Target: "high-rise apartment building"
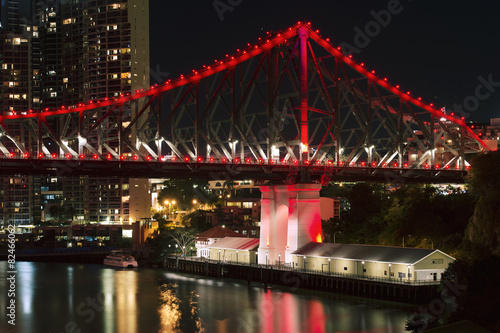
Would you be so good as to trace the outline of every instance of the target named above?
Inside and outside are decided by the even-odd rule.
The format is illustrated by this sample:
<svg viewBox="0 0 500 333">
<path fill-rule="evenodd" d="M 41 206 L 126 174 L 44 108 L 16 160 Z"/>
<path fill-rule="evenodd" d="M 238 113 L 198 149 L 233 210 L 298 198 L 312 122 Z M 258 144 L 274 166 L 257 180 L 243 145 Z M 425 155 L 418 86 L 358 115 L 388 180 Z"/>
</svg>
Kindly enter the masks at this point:
<svg viewBox="0 0 500 333">
<path fill-rule="evenodd" d="M 39 35 L 37 26 L 32 25 L 26 18 L 30 8 L 22 7 L 20 0 L 5 0 L 1 2 L 0 55 L 0 113 L 7 115 L 26 111 L 40 106 L 39 91 L 38 57 L 32 55 L 37 53 Z M 39 206 L 39 194 L 36 190 L 36 177 L 14 175 L 10 177 L 0 177 L 0 224 L 23 224 L 31 222 L 37 214 L 34 210 Z M 0 142 L 3 154 L 10 152 L 19 153 L 18 147 L 14 146 L 11 141 L 4 138 L 6 133 L 1 133 Z M 8 135 L 21 139 L 20 135 L 30 135 L 22 132 L 20 127 L 10 126 Z"/>
<path fill-rule="evenodd" d="M 13 92 L 17 81 L 1 79 L 2 83 L 8 82 L 8 86 L 2 85 L 2 96 L 13 96 L 13 100 L 4 103 L 2 110 L 15 109 L 23 110 L 74 105 L 90 100 L 116 96 L 149 87 L 149 0 L 33 0 L 32 21 L 34 25 L 28 28 L 39 39 L 15 39 L 27 56 L 17 58 L 23 76 L 32 80 L 23 80 L 18 93 Z M 43 177 L 26 178 L 26 182 L 34 198 L 30 203 L 29 219 L 20 223 L 36 221 L 48 215 L 39 211 L 58 204 L 57 198 L 63 198 L 59 204 L 71 208 L 75 219 L 87 222 L 131 222 L 150 216 L 151 203 L 148 179 L 107 178 L 95 176 L 49 178 Z M 22 0 L 4 0 L 2 7 L 2 17 L 9 17 L 11 25 L 20 23 L 19 4 Z M 118 150 L 115 138 L 109 137 L 110 148 Z M 136 109 L 127 110 L 128 117 L 133 117 Z M 13 62 L 8 62 L 4 67 L 9 70 Z M 130 139 L 135 142 L 133 131 Z M 30 96 L 30 92 L 36 92 L 36 96 Z M 5 88 L 12 88 L 7 93 Z"/>
</svg>

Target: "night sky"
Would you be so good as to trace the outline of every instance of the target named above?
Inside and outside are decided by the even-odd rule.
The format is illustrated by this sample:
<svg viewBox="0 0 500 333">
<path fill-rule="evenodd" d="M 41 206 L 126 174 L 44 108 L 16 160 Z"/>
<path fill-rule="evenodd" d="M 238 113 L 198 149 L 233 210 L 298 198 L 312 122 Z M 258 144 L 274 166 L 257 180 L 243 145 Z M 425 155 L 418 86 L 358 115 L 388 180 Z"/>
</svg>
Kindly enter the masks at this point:
<svg viewBox="0 0 500 333">
<path fill-rule="evenodd" d="M 454 104 L 463 105 L 467 98 L 474 97 L 478 86 L 489 80 L 492 84 L 489 91 L 484 87 L 479 89 L 481 96 L 477 109 L 469 108 L 467 120 L 484 121 L 500 116 L 500 31 L 498 16 L 500 12 L 500 3 L 496 1 L 440 1 L 396 0 L 350 1 L 316 0 L 311 1 L 295 0 L 266 1 L 260 0 L 170 1 L 150 0 L 150 36 L 152 73 L 163 81 L 212 63 L 216 59 L 235 52 L 237 48 L 244 48 L 247 43 L 254 43 L 268 31 L 282 30 L 299 21 L 311 21 L 313 29 L 319 29 L 322 35 L 331 39 L 336 46 L 343 42 L 353 46 L 362 46 L 352 54 L 355 60 L 365 62 L 366 67 L 389 79 L 394 84 L 398 84 L 439 107 L 445 106 L 450 113 Z M 393 8 L 387 24 L 376 33 L 363 45 L 355 42 L 356 30 L 366 32 L 367 23 L 376 22 L 373 13 Z"/>
</svg>

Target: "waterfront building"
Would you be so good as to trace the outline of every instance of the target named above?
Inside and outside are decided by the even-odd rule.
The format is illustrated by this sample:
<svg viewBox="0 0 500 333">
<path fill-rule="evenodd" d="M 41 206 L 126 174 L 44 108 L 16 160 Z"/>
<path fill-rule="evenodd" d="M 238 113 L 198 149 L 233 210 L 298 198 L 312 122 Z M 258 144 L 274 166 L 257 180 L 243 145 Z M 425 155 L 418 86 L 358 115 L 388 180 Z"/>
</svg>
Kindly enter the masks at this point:
<svg viewBox="0 0 500 333">
<path fill-rule="evenodd" d="M 226 237 L 246 237 L 242 234 L 239 234 L 228 228 L 222 225 L 220 225 L 205 231 L 195 236 L 195 241 L 197 252 L 197 257 L 203 257 L 208 258 L 210 254 L 210 248 L 216 243 L 222 239 Z"/>
<path fill-rule="evenodd" d="M 354 275 L 359 277 L 392 279 L 404 281 L 439 281 L 442 274 L 454 258 L 439 250 L 433 249 L 380 246 L 370 245 L 331 243 L 318 243 L 310 242 L 292 253 L 292 263 L 294 268 L 324 272 Z"/>
<path fill-rule="evenodd" d="M 260 240 L 256 238 L 230 237 L 226 237 L 209 246 L 209 259 L 213 260 L 217 260 L 225 262 L 248 264 L 253 264 L 257 263 L 257 249 L 258 249 Z"/>
</svg>

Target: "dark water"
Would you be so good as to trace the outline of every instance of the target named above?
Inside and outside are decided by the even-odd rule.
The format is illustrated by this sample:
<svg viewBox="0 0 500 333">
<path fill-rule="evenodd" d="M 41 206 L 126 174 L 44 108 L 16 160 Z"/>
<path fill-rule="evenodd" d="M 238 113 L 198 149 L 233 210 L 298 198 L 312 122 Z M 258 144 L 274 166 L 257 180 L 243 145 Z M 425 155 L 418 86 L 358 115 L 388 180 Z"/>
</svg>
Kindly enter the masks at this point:
<svg viewBox="0 0 500 333">
<path fill-rule="evenodd" d="M 205 279 L 196 276 L 175 274 L 160 270 L 146 269 L 124 270 L 105 267 L 101 265 L 17 262 L 16 301 L 16 326 L 8 325 L 7 308 L 9 300 L 6 262 L 0 262 L 0 291 L 1 311 L 0 332 L 193 332 L 371 332 L 404 332 L 405 321 L 412 308 L 396 303 L 389 303 L 324 293 L 295 290 L 269 289 L 267 293 L 256 284 L 250 286 L 241 281 Z"/>
</svg>

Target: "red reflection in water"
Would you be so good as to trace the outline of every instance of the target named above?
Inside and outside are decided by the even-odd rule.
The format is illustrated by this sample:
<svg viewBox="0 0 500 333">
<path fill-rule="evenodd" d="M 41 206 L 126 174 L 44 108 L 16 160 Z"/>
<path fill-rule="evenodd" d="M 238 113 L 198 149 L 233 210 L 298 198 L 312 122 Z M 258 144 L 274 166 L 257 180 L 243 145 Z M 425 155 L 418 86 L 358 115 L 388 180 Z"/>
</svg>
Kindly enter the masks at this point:
<svg viewBox="0 0 500 333">
<path fill-rule="evenodd" d="M 323 306 L 320 302 L 314 300 L 309 302 L 309 318 L 308 327 L 307 331 L 313 333 L 325 333 L 326 318 Z"/>
</svg>

